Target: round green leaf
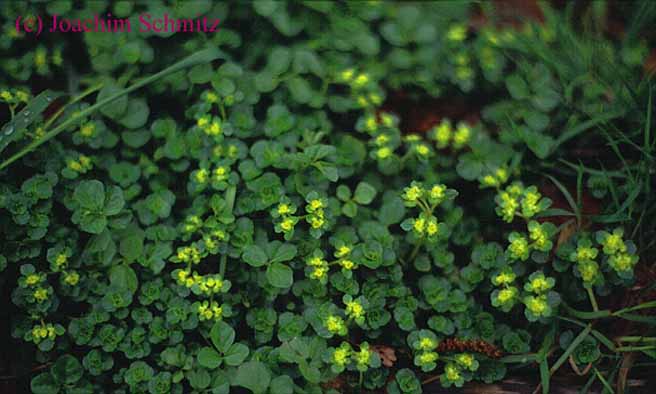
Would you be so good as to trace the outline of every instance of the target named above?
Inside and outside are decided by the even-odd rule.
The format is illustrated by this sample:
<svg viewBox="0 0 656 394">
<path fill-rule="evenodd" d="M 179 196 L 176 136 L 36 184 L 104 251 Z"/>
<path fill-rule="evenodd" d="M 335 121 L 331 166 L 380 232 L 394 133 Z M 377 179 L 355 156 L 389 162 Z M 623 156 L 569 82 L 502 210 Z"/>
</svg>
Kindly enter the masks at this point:
<svg viewBox="0 0 656 394">
<path fill-rule="evenodd" d="M 267 256 L 263 249 L 256 245 L 250 245 L 245 248 L 242 258 L 245 262 L 254 267 L 260 267 L 266 264 L 268 260 Z"/>
<path fill-rule="evenodd" d="M 265 393 L 269 386 L 271 379 L 270 371 L 263 362 L 255 361 L 249 361 L 249 362 L 242 364 L 237 370 L 233 383 L 233 385 L 243 387 L 249 389 L 255 394 Z"/>
<path fill-rule="evenodd" d="M 83 374 L 83 368 L 80 362 L 74 356 L 68 355 L 63 355 L 53 364 L 51 371 L 53 377 L 57 383 L 66 385 L 73 384 L 81 378 Z"/>
<path fill-rule="evenodd" d="M 266 276 L 270 284 L 275 287 L 282 288 L 286 288 L 290 287 L 293 283 L 293 273 L 292 269 L 288 266 L 284 264 L 280 263 L 273 263 L 268 267 L 266 272 Z"/>
<path fill-rule="evenodd" d="M 222 360 L 221 355 L 215 350 L 209 347 L 203 347 L 199 352 L 197 356 L 200 365 L 209 369 L 215 369 L 221 364 Z"/>
</svg>

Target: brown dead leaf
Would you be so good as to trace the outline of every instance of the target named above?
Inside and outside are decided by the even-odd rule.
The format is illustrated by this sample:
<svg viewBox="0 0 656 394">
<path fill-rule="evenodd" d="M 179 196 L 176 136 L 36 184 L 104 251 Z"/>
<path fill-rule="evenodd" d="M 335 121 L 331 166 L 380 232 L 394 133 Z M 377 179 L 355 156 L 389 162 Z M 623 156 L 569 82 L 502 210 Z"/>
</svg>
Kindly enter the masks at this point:
<svg viewBox="0 0 656 394">
<path fill-rule="evenodd" d="M 379 354 L 383 365 L 387 367 L 392 367 L 397 360 L 396 354 L 394 349 L 388 346 L 382 345 L 376 345 L 372 347 L 375 352 Z"/>
</svg>

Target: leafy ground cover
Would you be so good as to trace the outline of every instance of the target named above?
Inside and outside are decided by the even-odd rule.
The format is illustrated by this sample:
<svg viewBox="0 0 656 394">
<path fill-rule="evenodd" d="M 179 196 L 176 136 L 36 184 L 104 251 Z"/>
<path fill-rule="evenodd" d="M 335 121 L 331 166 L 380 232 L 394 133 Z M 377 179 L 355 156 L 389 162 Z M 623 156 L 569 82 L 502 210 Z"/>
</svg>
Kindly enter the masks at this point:
<svg viewBox="0 0 656 394">
<path fill-rule="evenodd" d="M 550 393 L 553 376 L 577 375 L 580 392 L 630 393 L 627 378 L 649 372 L 656 356 L 655 309 L 656 139 L 652 130 L 651 27 L 656 11 L 652 2 L 575 5 L 531 4 L 523 15 L 506 2 L 326 2 L 94 1 L 2 2 L 0 165 L 0 284 L 3 306 L 3 358 L 10 361 L 0 384 L 35 393 L 357 393 L 419 394 L 430 381 L 449 389 L 526 374 L 540 375 L 536 393 Z M 16 30 L 18 16 L 76 20 L 106 14 L 131 20 L 132 31 L 33 34 Z M 218 32 L 139 32 L 140 18 L 166 15 L 179 19 L 219 18 Z M 626 19 L 609 18 L 619 8 Z"/>
</svg>

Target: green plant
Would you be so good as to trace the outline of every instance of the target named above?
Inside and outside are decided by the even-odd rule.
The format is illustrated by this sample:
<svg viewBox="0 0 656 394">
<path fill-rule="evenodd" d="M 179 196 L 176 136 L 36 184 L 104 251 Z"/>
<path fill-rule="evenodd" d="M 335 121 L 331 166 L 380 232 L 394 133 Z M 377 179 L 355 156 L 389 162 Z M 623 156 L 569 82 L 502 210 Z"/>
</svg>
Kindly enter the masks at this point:
<svg viewBox="0 0 656 394">
<path fill-rule="evenodd" d="M 227 393 L 237 387 L 259 394 L 359 392 L 419 393 L 429 381 L 460 387 L 473 380 L 489 383 L 503 379 L 511 365 L 539 367 L 543 393 L 549 392 L 550 377 L 569 361 L 577 371 L 607 387 L 629 351 L 654 357 L 653 316 L 642 313 L 655 306 L 647 287 L 631 304 L 616 306 L 606 297 L 643 283 L 637 272 L 654 250 L 653 157 L 656 139 L 651 131 L 651 84 L 641 73 L 645 44 L 632 36 L 619 44 L 593 32 L 577 32 L 569 26 L 570 13 L 543 7 L 544 21 L 516 29 L 492 24 L 470 29 L 471 3 L 293 2 L 213 3 L 209 1 L 84 3 L 75 9 L 71 0 L 43 3 L 2 2 L 0 13 L 8 21 L 19 15 L 83 15 L 108 11 L 137 25 L 139 14 L 217 17 L 223 21 L 219 32 L 197 34 L 140 32 L 84 33 L 79 40 L 45 33 L 37 46 L 25 33 L 4 36 L 0 97 L 7 122 L 0 131 L 1 286 L 11 287 L 11 332 L 44 368 L 29 380 L 33 393 L 82 392 Z M 407 130 L 403 110 L 392 105 L 400 90 L 408 96 L 483 99 L 480 123 L 458 115 L 441 116 L 423 130 Z M 610 320 L 633 321 L 641 335 L 612 331 Z M 579 156 L 579 150 L 589 146 L 612 161 Z M 603 209 L 590 211 L 588 193 L 599 199 Z M 484 3 L 481 11 L 493 21 L 497 13 Z M 38 94 L 37 80 L 51 88 Z M 397 349 L 394 360 L 383 349 Z"/>
</svg>

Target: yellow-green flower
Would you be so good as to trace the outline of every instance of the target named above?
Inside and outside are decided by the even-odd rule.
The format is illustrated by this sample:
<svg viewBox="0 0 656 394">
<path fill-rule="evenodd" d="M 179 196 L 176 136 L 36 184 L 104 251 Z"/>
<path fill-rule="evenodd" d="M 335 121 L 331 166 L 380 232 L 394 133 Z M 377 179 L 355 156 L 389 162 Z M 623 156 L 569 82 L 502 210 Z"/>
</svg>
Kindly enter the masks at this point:
<svg viewBox="0 0 656 394">
<path fill-rule="evenodd" d="M 76 172 L 78 172 L 82 171 L 82 167 L 80 163 L 74 160 L 70 160 L 67 165 L 68 168 Z"/>
<path fill-rule="evenodd" d="M 179 262 L 198 264 L 201 260 L 201 256 L 200 252 L 196 246 L 192 245 L 193 246 L 179 247 L 176 256 Z"/>
<path fill-rule="evenodd" d="M 332 334 L 345 335 L 347 329 L 344 320 L 339 316 L 333 315 L 329 315 L 326 319 L 324 324 L 327 330 Z"/>
<path fill-rule="evenodd" d="M 347 259 L 342 259 L 338 261 L 341 267 L 347 270 L 351 270 L 355 267 L 355 263 L 351 260 Z"/>
<path fill-rule="evenodd" d="M 497 286 L 504 285 L 508 285 L 512 283 L 513 283 L 516 278 L 516 275 L 511 268 L 506 268 L 500 272 L 492 278 L 492 283 Z"/>
<path fill-rule="evenodd" d="M 283 219 L 281 223 L 280 222 L 280 227 L 284 232 L 288 232 L 294 229 L 295 225 L 295 221 L 292 218 L 288 217 L 284 219 Z"/>
<path fill-rule="evenodd" d="M 542 249 L 548 245 L 549 238 L 547 232 L 536 222 L 530 222 L 535 224 L 533 226 L 529 225 L 529 238 L 533 241 L 535 245 L 538 249 Z"/>
<path fill-rule="evenodd" d="M 342 81 L 347 82 L 351 81 L 355 74 L 355 70 L 351 68 L 349 69 L 347 69 L 341 72 L 339 76 Z"/>
<path fill-rule="evenodd" d="M 524 261 L 528 259 L 530 250 L 528 242 L 526 238 L 522 235 L 518 233 L 511 233 L 510 238 L 509 236 L 510 244 L 508 247 L 508 254 L 511 259 Z"/>
<path fill-rule="evenodd" d="M 203 321 L 208 320 L 218 320 L 222 319 L 223 315 L 223 308 L 215 301 L 204 301 L 198 304 L 197 312 L 199 316 L 199 320 Z"/>
<path fill-rule="evenodd" d="M 315 267 L 310 275 L 311 280 L 312 279 L 321 280 L 325 278 L 326 278 L 328 271 L 328 267 L 324 266 L 320 267 Z"/>
<path fill-rule="evenodd" d="M 428 220 L 426 227 L 426 234 L 430 237 L 437 235 L 439 234 L 440 228 L 439 224 L 437 220 L 438 219 L 433 216 L 431 216 Z"/>
<path fill-rule="evenodd" d="M 43 302 L 48 299 L 48 291 L 44 288 L 39 288 L 34 291 L 33 295 L 36 301 L 39 303 Z"/>
<path fill-rule="evenodd" d="M 584 283 L 589 285 L 595 282 L 599 276 L 600 273 L 598 264 L 592 260 L 580 260 L 577 264 L 577 268 L 579 272 Z"/>
<path fill-rule="evenodd" d="M 609 258 L 609 264 L 615 271 L 620 272 L 625 272 L 632 271 L 634 267 L 638 260 L 637 256 L 624 253 L 619 253 L 614 255 Z"/>
<path fill-rule="evenodd" d="M 369 76 L 365 73 L 360 73 L 362 74 L 357 75 L 353 81 L 353 86 L 357 88 L 360 88 L 366 85 L 370 80 Z"/>
<path fill-rule="evenodd" d="M 278 214 L 282 216 L 283 215 L 285 215 L 291 212 L 290 206 L 288 204 L 282 203 L 278 205 L 277 210 Z"/>
<path fill-rule="evenodd" d="M 500 305 L 504 305 L 514 301 L 516 297 L 517 297 L 519 292 L 517 288 L 512 286 L 499 290 L 497 294 L 497 300 Z"/>
<path fill-rule="evenodd" d="M 357 365 L 358 369 L 365 370 L 367 369 L 369 364 L 371 360 L 372 352 L 369 348 L 368 344 L 364 343 L 360 345 L 360 350 L 354 354 L 354 358 Z"/>
<path fill-rule="evenodd" d="M 405 187 L 403 192 L 402 197 L 407 203 L 415 203 L 424 195 L 424 190 L 420 183 L 412 182 L 411 186 Z"/>
<path fill-rule="evenodd" d="M 464 123 L 459 123 L 453 137 L 453 146 L 455 149 L 459 149 L 469 142 L 471 137 L 471 130 L 469 126 Z"/>
<path fill-rule="evenodd" d="M 517 197 L 514 197 L 510 192 L 504 191 L 499 193 L 499 205 L 498 212 L 501 216 L 503 220 L 509 223 L 512 221 L 519 207 L 519 203 Z"/>
<path fill-rule="evenodd" d="M 476 360 L 473 355 L 472 355 L 468 353 L 460 353 L 462 354 L 458 354 L 455 358 L 456 362 L 462 366 L 470 370 L 474 368 Z"/>
<path fill-rule="evenodd" d="M 541 294 L 545 293 L 554 287 L 555 283 L 555 279 L 546 277 L 542 272 L 536 272 L 529 277 L 529 282 L 525 286 L 525 290 L 530 291 L 537 294 Z"/>
<path fill-rule="evenodd" d="M 621 228 L 617 228 L 611 233 L 604 231 L 598 232 L 597 239 L 603 247 L 603 252 L 608 255 L 612 255 L 618 253 L 623 253 L 627 251 L 627 247 L 623 239 L 623 231 Z"/>
<path fill-rule="evenodd" d="M 350 254 L 351 250 L 351 247 L 345 245 L 341 245 L 335 252 L 335 257 L 340 258 L 344 257 Z"/>
<path fill-rule="evenodd" d="M 34 60 L 34 64 L 35 64 L 37 68 L 42 68 L 47 65 L 47 53 L 45 49 L 43 48 L 37 48 L 35 51 Z"/>
<path fill-rule="evenodd" d="M 308 212 L 313 212 L 319 209 L 325 208 L 323 203 L 322 200 L 318 199 L 312 199 L 308 204 Z"/>
<path fill-rule="evenodd" d="M 220 135 L 222 131 L 222 127 L 220 122 L 217 120 L 215 120 L 211 122 L 211 124 L 207 127 L 203 128 L 206 134 L 210 135 L 211 136 L 216 136 Z"/>
<path fill-rule="evenodd" d="M 390 140 L 389 136 L 385 134 L 381 134 L 374 139 L 374 143 L 378 146 L 382 146 L 388 143 Z"/>
<path fill-rule="evenodd" d="M 419 362 L 423 364 L 429 364 L 435 362 L 439 357 L 437 353 L 435 352 L 425 352 L 419 355 Z"/>
<path fill-rule="evenodd" d="M 204 129 L 209 125 L 210 121 L 210 117 L 208 115 L 204 115 L 206 116 L 203 116 L 197 120 L 197 126 L 202 129 Z"/>
<path fill-rule="evenodd" d="M 419 350 L 425 351 L 429 351 L 434 349 L 438 346 L 437 341 L 429 337 L 424 337 L 419 340 L 418 346 Z"/>
<path fill-rule="evenodd" d="M 26 277 L 25 282 L 28 286 L 33 286 L 41 282 L 42 278 L 42 276 L 38 274 L 30 274 Z"/>
<path fill-rule="evenodd" d="M 7 102 L 11 101 L 13 98 L 13 96 L 10 91 L 6 90 L 2 90 L 1 92 L 0 90 L 0 98 Z"/>
<path fill-rule="evenodd" d="M 211 91 L 209 91 L 206 93 L 205 100 L 209 103 L 214 103 L 218 102 L 218 95 L 215 93 Z"/>
<path fill-rule="evenodd" d="M 313 229 L 319 229 L 324 226 L 325 222 L 323 218 L 316 215 L 312 216 L 308 218 L 309 223 Z"/>
<path fill-rule="evenodd" d="M 345 311 L 347 316 L 356 319 L 358 319 L 364 316 L 364 309 L 362 305 L 357 301 L 349 301 L 351 302 L 346 302 L 346 307 Z"/>
<path fill-rule="evenodd" d="M 388 158 L 392 155 L 392 151 L 391 148 L 387 147 L 382 147 L 376 151 L 376 157 L 379 159 L 384 159 Z"/>
<path fill-rule="evenodd" d="M 374 115 L 370 115 L 366 117 L 364 121 L 364 125 L 365 131 L 372 132 L 376 130 L 378 125 L 377 122 L 376 118 Z"/>
<path fill-rule="evenodd" d="M 412 227 L 414 232 L 420 235 L 424 233 L 426 225 L 426 220 L 422 217 L 417 217 L 419 218 L 414 219 Z"/>
<path fill-rule="evenodd" d="M 579 261 L 590 260 L 594 260 L 597 256 L 598 255 L 598 251 L 596 248 L 583 246 L 578 246 L 576 252 L 576 260 Z"/>
<path fill-rule="evenodd" d="M 219 166 L 214 170 L 213 177 L 215 182 L 221 182 L 227 180 L 229 176 L 229 170 L 227 167 L 223 166 Z"/>
<path fill-rule="evenodd" d="M 546 296 L 528 296 L 524 299 L 524 303 L 526 307 L 531 313 L 537 317 L 548 316 L 550 313 L 550 308 L 547 302 Z"/>
<path fill-rule="evenodd" d="M 80 129 L 80 133 L 83 137 L 88 138 L 93 137 L 95 133 L 96 127 L 95 123 L 91 122 L 84 124 Z"/>
<path fill-rule="evenodd" d="M 335 349 L 332 360 L 334 364 L 338 366 L 343 367 L 348 363 L 351 353 L 351 349 L 348 343 L 344 342 L 339 348 Z"/>
<path fill-rule="evenodd" d="M 447 40 L 454 42 L 460 42 L 466 39 L 467 31 L 467 27 L 463 24 L 454 24 L 449 27 L 447 34 Z"/>
<path fill-rule="evenodd" d="M 208 170 L 203 168 L 204 169 L 200 169 L 195 172 L 194 178 L 197 183 L 203 184 L 207 182 L 208 182 L 209 176 L 209 172 Z"/>
<path fill-rule="evenodd" d="M 427 157 L 429 156 L 431 152 L 429 147 L 427 145 L 423 144 L 417 144 L 415 148 L 415 150 L 419 156 L 423 157 Z"/>
<path fill-rule="evenodd" d="M 444 372 L 446 379 L 454 382 L 460 380 L 462 377 L 461 372 L 457 365 L 452 363 L 448 363 L 445 367 Z"/>
<path fill-rule="evenodd" d="M 541 197 L 541 195 L 533 185 L 525 190 L 524 197 L 521 202 L 522 210 L 522 214 L 525 218 L 529 218 L 540 212 L 542 209 L 539 204 Z"/>
<path fill-rule="evenodd" d="M 76 286 L 79 282 L 80 276 L 77 272 L 73 271 L 72 272 L 66 273 L 64 276 L 64 282 L 68 285 L 72 286 Z"/>
<path fill-rule="evenodd" d="M 445 119 L 441 121 L 441 123 L 435 127 L 433 132 L 433 136 L 436 142 L 438 148 L 442 149 L 448 146 L 452 137 L 452 133 L 453 133 L 450 121 Z"/>
</svg>

